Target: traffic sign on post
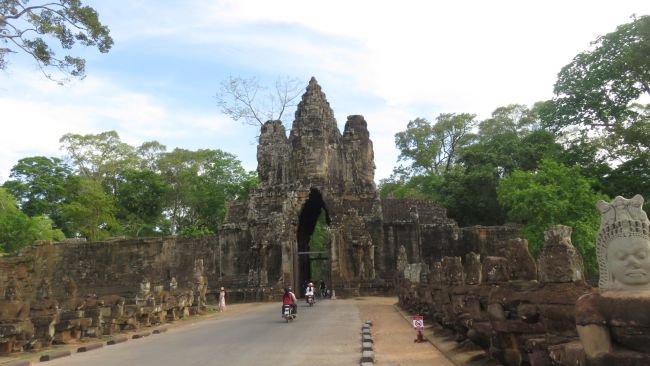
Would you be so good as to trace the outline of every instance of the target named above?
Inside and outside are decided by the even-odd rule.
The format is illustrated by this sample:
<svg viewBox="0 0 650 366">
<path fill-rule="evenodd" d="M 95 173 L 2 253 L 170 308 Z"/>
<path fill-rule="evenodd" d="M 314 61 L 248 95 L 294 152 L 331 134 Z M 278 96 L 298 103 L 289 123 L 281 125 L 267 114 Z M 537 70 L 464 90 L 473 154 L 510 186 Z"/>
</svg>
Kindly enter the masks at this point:
<svg viewBox="0 0 650 366">
<path fill-rule="evenodd" d="M 421 331 L 425 328 L 424 327 L 423 317 L 419 315 L 414 315 L 416 316 L 412 316 L 412 320 L 413 326 L 416 331 Z"/>
<path fill-rule="evenodd" d="M 423 316 L 419 315 L 416 315 L 412 316 L 412 321 L 414 329 L 415 330 L 417 331 L 417 338 L 413 341 L 419 343 L 426 341 L 425 340 L 427 339 L 423 336 L 422 332 L 424 329 L 424 325 Z"/>
</svg>

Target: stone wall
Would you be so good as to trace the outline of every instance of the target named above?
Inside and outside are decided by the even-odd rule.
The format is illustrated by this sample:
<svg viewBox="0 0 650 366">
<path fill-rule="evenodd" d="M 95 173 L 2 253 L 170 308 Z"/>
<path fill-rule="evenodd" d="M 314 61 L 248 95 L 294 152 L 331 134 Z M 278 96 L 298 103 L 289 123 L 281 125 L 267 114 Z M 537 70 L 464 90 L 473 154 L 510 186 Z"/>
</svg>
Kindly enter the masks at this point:
<svg viewBox="0 0 650 366">
<path fill-rule="evenodd" d="M 483 257 L 492 256 L 503 256 L 503 251 L 509 240 L 519 237 L 519 226 L 512 224 L 502 226 L 477 226 L 465 227 L 460 230 L 460 234 L 457 253 L 453 255 L 464 255 L 471 252 L 477 253 Z"/>
<path fill-rule="evenodd" d="M 203 272 L 212 286 L 234 281 L 238 276 L 237 271 L 226 270 L 227 276 L 221 276 L 221 263 L 219 255 L 219 239 L 213 235 L 197 238 L 167 237 L 111 240 L 98 242 L 68 241 L 54 243 L 46 241 L 38 242 L 33 246 L 24 249 L 16 257 L 4 257 L 0 259 L 0 289 L 4 289 L 10 278 L 16 279 L 23 301 L 35 299 L 37 286 L 44 279 L 50 281 L 53 298 L 63 298 L 65 294 L 63 279 L 67 278 L 75 282 L 79 294 L 83 296 L 89 294 L 104 295 L 135 296 L 143 279 L 148 279 L 152 286 L 160 285 L 166 286 L 173 276 L 181 287 L 190 287 L 194 280 L 194 272 L 195 262 L 200 259 L 203 263 Z M 231 253 L 224 247 L 225 258 L 236 258 L 239 253 Z"/>
<path fill-rule="evenodd" d="M 571 229 L 564 226 L 555 226 L 546 233 L 546 243 L 536 263 L 528 251 L 527 241 L 521 239 L 497 240 L 481 248 L 488 253 L 499 253 L 503 256 L 481 256 L 477 253 L 471 252 L 462 257 L 444 257 L 428 266 L 424 263 L 403 265 L 397 284 L 400 305 L 412 312 L 423 314 L 427 320 L 453 334 L 458 342 L 471 342 L 484 348 L 489 355 L 506 365 L 543 365 L 564 364 L 567 353 L 576 355 L 575 345 L 578 338 L 575 323 L 575 305 L 578 298 L 594 290 L 584 282 L 582 259 L 570 242 Z M 484 230 L 480 228 L 469 232 L 504 233 L 500 230 Z M 581 357 L 572 357 L 572 362 Z"/>
<path fill-rule="evenodd" d="M 273 293 L 264 288 L 249 289 L 241 285 L 247 283 L 249 252 L 227 241 L 231 232 L 223 231 L 224 241 L 215 236 L 192 238 L 173 237 L 124 239 L 96 242 L 73 240 L 56 243 L 42 241 L 22 250 L 15 256 L 0 258 L 0 291 L 4 299 L 0 301 L 0 353 L 49 346 L 52 342 L 65 343 L 75 339 L 98 336 L 162 323 L 205 310 L 208 300 L 214 300 L 220 286 L 227 287 L 228 302 L 240 300 L 261 300 Z"/>
<path fill-rule="evenodd" d="M 447 218 L 445 208 L 434 202 L 423 200 L 399 199 L 384 199 L 381 201 L 384 239 L 381 266 L 385 278 L 392 278 L 396 275 L 394 271 L 400 247 L 404 246 L 409 263 L 422 262 L 429 263 L 434 260 L 438 260 L 446 255 L 457 255 L 459 250 L 458 246 L 459 230 L 454 220 Z"/>
</svg>

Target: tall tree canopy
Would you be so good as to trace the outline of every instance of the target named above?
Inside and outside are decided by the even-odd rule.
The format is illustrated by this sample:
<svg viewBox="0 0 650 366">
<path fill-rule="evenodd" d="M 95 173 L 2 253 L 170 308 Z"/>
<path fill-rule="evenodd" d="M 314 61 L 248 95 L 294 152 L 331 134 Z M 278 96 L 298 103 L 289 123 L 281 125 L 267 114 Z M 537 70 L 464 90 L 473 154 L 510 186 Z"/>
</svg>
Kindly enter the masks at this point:
<svg viewBox="0 0 650 366">
<path fill-rule="evenodd" d="M 557 109 L 555 119 L 550 122 L 557 129 L 569 127 L 582 132 L 584 137 L 593 137 L 593 132 L 600 131 L 605 143 L 605 149 L 612 157 L 625 159 L 647 153 L 650 148 L 650 107 L 641 103 L 647 102 L 650 95 L 650 16 L 637 17 L 631 22 L 620 26 L 613 32 L 597 38 L 591 50 L 580 53 L 560 71 L 554 90 L 557 96 L 555 102 Z M 585 136 L 587 130 L 592 132 L 590 136 Z"/>
<path fill-rule="evenodd" d="M 155 172 L 150 170 L 141 170 L 129 169 L 120 172 L 116 194 L 117 212 L 116 217 L 125 233 L 131 236 L 154 236 L 160 233 L 162 227 L 166 226 L 164 217 L 165 199 L 167 193 L 168 187 L 161 176 Z"/>
<path fill-rule="evenodd" d="M 90 240 L 100 240 L 105 239 L 112 235 L 117 234 L 121 232 L 118 222 L 116 221 L 115 214 L 117 210 L 115 198 L 104 190 L 100 183 L 88 177 L 76 177 L 72 181 L 70 198 L 63 208 L 64 225 L 69 236 L 78 237 L 84 237 Z"/>
<path fill-rule="evenodd" d="M 162 155 L 158 163 L 158 168 L 168 188 L 166 195 L 166 213 L 170 221 L 170 232 L 175 233 L 208 233 L 215 232 L 225 216 L 226 205 L 227 201 L 246 197 L 248 190 L 257 184 L 256 175 L 246 172 L 234 155 L 218 150 L 205 149 L 194 151 L 182 149 L 176 149 Z"/>
<path fill-rule="evenodd" d="M 23 247 L 30 245 L 35 240 L 44 240 L 63 239 L 64 235 L 60 230 L 52 228 L 52 221 L 46 216 L 38 216 L 30 217 L 19 210 L 16 199 L 5 188 L 0 188 L 0 252 L 13 252 Z"/>
<path fill-rule="evenodd" d="M 451 168 L 458 158 L 462 148 L 470 144 L 475 137 L 472 130 L 476 123 L 474 114 L 460 114 L 445 113 L 438 116 L 434 125 L 422 117 L 409 122 L 405 131 L 399 132 L 395 135 L 395 144 L 400 151 L 399 160 L 410 161 L 410 166 L 406 169 L 413 173 L 441 174 Z"/>
<path fill-rule="evenodd" d="M 443 204 L 448 210 L 448 214 L 462 225 L 502 225 L 506 219 L 505 211 L 497 201 L 496 188 L 500 179 L 517 169 L 526 170 L 535 169 L 542 158 L 556 158 L 562 151 L 562 146 L 555 141 L 556 137 L 553 133 L 541 129 L 542 112 L 547 103 L 537 103 L 531 109 L 524 105 L 512 104 L 495 109 L 490 118 L 477 122 L 472 114 L 441 114 L 434 125 L 421 117 L 409 122 L 406 130 L 396 134 L 396 145 L 400 152 L 400 159 L 410 162 L 409 166 L 396 168 L 393 177 L 380 183 L 380 194 L 384 196 L 420 198 L 428 198 Z"/>
<path fill-rule="evenodd" d="M 156 141 L 146 142 L 137 147 L 123 142 L 115 130 L 94 134 L 66 134 L 61 138 L 62 150 L 66 151 L 70 166 L 60 159 L 37 156 L 21 159 L 12 169 L 11 178 L 2 185 L 17 197 L 13 205 L 24 218 L 24 223 L 30 216 L 54 219 L 55 228 L 61 229 L 69 237 L 85 237 L 90 240 L 100 240 L 114 235 L 151 236 L 176 234 L 185 235 L 201 235 L 215 232 L 224 219 L 228 201 L 246 198 L 249 191 L 257 185 L 257 174 L 245 171 L 240 162 L 234 155 L 217 149 L 204 149 L 193 151 L 178 148 L 168 153 L 165 146 Z"/>
<path fill-rule="evenodd" d="M 23 52 L 33 57 L 40 69 L 46 77 L 61 83 L 68 81 L 72 78 L 83 78 L 85 74 L 85 62 L 83 58 L 69 55 L 57 56 L 55 50 L 48 42 L 53 39 L 59 40 L 61 50 L 65 52 L 74 46 L 77 42 L 85 46 L 93 46 L 103 53 L 107 53 L 113 44 L 113 40 L 107 27 L 101 24 L 97 13 L 92 7 L 84 6 L 80 0 L 64 0 L 42 1 L 18 0 L 0 0 L 0 48 L 0 69 L 5 69 L 7 65 L 7 55 L 12 52 Z M 53 68 L 58 71 L 60 75 L 54 75 L 49 72 Z M 1 47 L 3 43 L 7 47 Z"/>
<path fill-rule="evenodd" d="M 65 151 L 73 166 L 77 171 L 79 175 L 93 179 L 101 183 L 112 195 L 116 192 L 121 172 L 133 169 L 151 170 L 156 168 L 155 164 L 165 150 L 165 146 L 156 141 L 145 142 L 137 148 L 121 141 L 119 134 L 115 131 L 107 131 L 96 134 L 89 134 L 83 135 L 69 133 L 60 138 L 61 149 Z"/>
<path fill-rule="evenodd" d="M 53 220 L 58 228 L 63 228 L 61 216 L 62 207 L 68 191 L 67 183 L 72 171 L 61 159 L 54 157 L 49 158 L 41 156 L 22 158 L 11 170 L 10 176 L 11 180 L 6 181 L 3 185 L 11 194 L 17 198 L 22 211 L 29 216 L 35 216 L 46 215 Z"/>
<path fill-rule="evenodd" d="M 580 170 L 576 167 L 570 168 L 551 160 L 543 160 L 536 171 L 525 172 L 517 170 L 511 175 L 501 180 L 497 188 L 499 202 L 506 207 L 509 219 L 517 223 L 523 224 L 522 234 L 528 239 L 531 250 L 535 254 L 540 251 L 544 243 L 544 232 L 552 225 L 561 224 L 573 227 L 573 243 L 583 256 L 587 271 L 592 274 L 596 273 L 598 268 L 596 259 L 595 246 L 597 234 L 600 222 L 600 215 L 595 206 L 596 202 L 601 199 L 607 200 L 606 196 L 593 190 L 592 182 L 580 174 Z"/>
</svg>

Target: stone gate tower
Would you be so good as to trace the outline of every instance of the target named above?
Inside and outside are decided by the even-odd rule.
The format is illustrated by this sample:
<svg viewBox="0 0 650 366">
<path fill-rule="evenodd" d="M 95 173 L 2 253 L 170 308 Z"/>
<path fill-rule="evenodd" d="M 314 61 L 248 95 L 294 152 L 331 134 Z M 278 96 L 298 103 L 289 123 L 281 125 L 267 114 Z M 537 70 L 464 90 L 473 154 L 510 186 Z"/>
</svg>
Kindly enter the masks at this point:
<svg viewBox="0 0 650 366">
<path fill-rule="evenodd" d="M 220 231 L 221 271 L 228 274 L 240 273 L 239 278 L 230 277 L 234 288 L 244 286 L 262 288 L 280 288 L 289 284 L 297 286 L 310 278 L 309 241 L 321 211 L 325 211 L 330 234 L 329 261 L 331 286 L 339 292 L 352 292 L 389 287 L 395 268 L 395 260 L 401 242 L 405 242 L 413 260 L 422 257 L 420 230 L 411 230 L 421 226 L 419 211 L 425 211 L 424 224 L 436 217 L 453 232 L 456 223 L 447 219 L 444 208 L 430 202 L 419 201 L 381 202 L 374 183 L 374 153 L 366 122 L 361 114 L 349 116 L 342 135 L 339 130 L 331 108 L 317 81 L 312 77 L 298 106 L 289 137 L 280 121 L 268 121 L 262 126 L 257 150 L 259 186 L 251 192 L 248 201 L 231 205 L 224 224 Z M 385 222 L 383 211 L 387 208 L 391 219 Z"/>
</svg>

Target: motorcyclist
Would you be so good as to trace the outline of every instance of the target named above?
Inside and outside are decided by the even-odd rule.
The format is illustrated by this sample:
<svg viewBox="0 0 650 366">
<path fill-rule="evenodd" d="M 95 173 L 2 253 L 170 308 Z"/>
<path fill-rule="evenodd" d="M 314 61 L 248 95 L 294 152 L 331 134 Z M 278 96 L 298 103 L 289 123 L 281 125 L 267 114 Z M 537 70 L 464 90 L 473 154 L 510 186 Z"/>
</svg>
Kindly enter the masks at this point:
<svg viewBox="0 0 650 366">
<path fill-rule="evenodd" d="M 310 281 L 307 285 L 305 293 L 307 303 L 308 302 L 310 297 L 311 296 L 313 302 L 315 300 L 314 295 L 314 289 L 312 281 L 311 283 Z"/>
<path fill-rule="evenodd" d="M 295 295 L 292 291 L 292 289 L 290 285 L 289 287 L 285 287 L 284 291 L 283 300 L 283 308 L 285 304 L 286 305 L 290 305 L 294 314 L 297 314 L 297 300 Z"/>
</svg>

